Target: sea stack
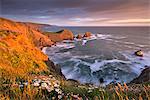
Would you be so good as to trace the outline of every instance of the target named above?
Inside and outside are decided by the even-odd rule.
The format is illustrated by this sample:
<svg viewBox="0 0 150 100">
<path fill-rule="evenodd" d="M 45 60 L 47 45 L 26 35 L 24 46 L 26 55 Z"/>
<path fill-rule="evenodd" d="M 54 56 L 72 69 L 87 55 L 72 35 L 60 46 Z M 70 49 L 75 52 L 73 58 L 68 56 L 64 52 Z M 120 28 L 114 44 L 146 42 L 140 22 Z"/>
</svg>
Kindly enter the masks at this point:
<svg viewBox="0 0 150 100">
<path fill-rule="evenodd" d="M 90 37 L 92 33 L 90 32 L 85 32 L 84 36 L 82 37 Z"/>
<path fill-rule="evenodd" d="M 82 35 L 80 34 L 78 34 L 76 38 L 78 39 L 82 39 Z"/>
</svg>

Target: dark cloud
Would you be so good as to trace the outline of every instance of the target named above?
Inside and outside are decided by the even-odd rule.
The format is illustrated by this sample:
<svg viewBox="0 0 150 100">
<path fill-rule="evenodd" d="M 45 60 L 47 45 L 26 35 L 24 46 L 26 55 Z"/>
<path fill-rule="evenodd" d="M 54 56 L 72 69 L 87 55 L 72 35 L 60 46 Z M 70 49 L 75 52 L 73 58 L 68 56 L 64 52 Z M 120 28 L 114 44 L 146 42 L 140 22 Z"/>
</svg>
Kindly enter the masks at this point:
<svg viewBox="0 0 150 100">
<path fill-rule="evenodd" d="M 119 20 L 132 19 L 142 19 L 149 18 L 149 7 L 150 1 L 148 0 L 1 0 L 0 5 L 1 16 L 19 20 L 25 19 L 23 20 L 28 21 L 36 21 L 45 23 L 57 23 L 55 24 L 64 23 L 74 23 L 75 25 L 81 23 L 83 18 L 83 21 L 83 22 L 87 21 L 86 24 L 92 22 L 94 23 L 94 21 L 95 20 L 84 20 L 85 19 L 89 19 L 89 18 L 93 19 L 97 19 L 95 22 L 96 23 L 104 22 L 109 20 L 116 20 L 121 19 Z M 74 22 L 69 22 L 69 21 L 73 21 Z"/>
</svg>

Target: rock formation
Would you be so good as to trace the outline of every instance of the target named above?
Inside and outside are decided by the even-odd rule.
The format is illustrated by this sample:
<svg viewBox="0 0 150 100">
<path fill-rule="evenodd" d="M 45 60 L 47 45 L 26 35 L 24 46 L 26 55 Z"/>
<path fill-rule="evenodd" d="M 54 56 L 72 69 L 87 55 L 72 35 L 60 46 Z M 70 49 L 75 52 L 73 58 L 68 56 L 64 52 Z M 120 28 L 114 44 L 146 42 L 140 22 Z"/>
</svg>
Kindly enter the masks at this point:
<svg viewBox="0 0 150 100">
<path fill-rule="evenodd" d="M 138 84 L 146 82 L 150 82 L 150 67 L 146 67 L 148 68 L 145 68 L 139 76 L 131 81 L 130 83 L 134 83 Z"/>
<path fill-rule="evenodd" d="M 78 39 L 82 39 L 84 37 L 80 34 L 78 34 L 76 38 Z"/>
<path fill-rule="evenodd" d="M 90 37 L 92 33 L 90 32 L 85 32 L 84 36 L 82 37 Z"/>
<path fill-rule="evenodd" d="M 44 71 L 48 71 L 48 68 L 44 61 L 46 61 L 48 60 L 48 56 L 42 53 L 40 49 L 38 48 L 42 48 L 44 46 L 49 46 L 53 44 L 53 43 L 50 39 L 39 32 L 23 24 L 14 22 L 15 21 L 7 20 L 9 19 L 0 18 L 0 71 L 1 77 L 4 77 L 9 79 L 12 78 L 18 77 L 22 78 L 27 77 L 32 73 L 40 73 Z"/>
<path fill-rule="evenodd" d="M 42 28 L 47 27 L 51 27 L 53 25 L 43 24 L 36 23 L 28 22 L 16 22 L 22 24 L 23 24 L 33 29 L 38 31 L 42 31 Z"/>
<path fill-rule="evenodd" d="M 20 33 L 20 35 L 24 35 L 23 36 L 28 38 L 29 39 L 34 43 L 34 45 L 40 48 L 44 46 L 49 46 L 53 44 L 53 42 L 45 36 L 36 30 L 32 28 L 27 26 L 27 25 L 20 23 L 9 20 L 8 19 L 0 18 L 0 30 L 5 30 L 14 31 L 12 32 Z"/>
<path fill-rule="evenodd" d="M 50 39 L 54 42 L 58 42 L 64 40 L 73 40 L 74 39 L 74 35 L 73 34 L 70 30 L 65 29 L 57 32 L 45 32 L 43 33 L 49 37 L 49 39 Z"/>
</svg>

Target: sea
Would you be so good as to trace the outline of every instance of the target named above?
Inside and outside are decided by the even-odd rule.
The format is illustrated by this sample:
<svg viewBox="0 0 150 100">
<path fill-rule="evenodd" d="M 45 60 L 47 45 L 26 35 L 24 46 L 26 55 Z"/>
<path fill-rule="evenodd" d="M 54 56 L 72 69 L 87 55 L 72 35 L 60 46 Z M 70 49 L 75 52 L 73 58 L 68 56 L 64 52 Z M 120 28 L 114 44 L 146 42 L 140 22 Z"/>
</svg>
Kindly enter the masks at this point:
<svg viewBox="0 0 150 100">
<path fill-rule="evenodd" d="M 120 82 L 124 82 L 128 83 L 135 78 L 139 76 L 142 70 L 147 67 L 150 66 L 150 27 L 141 27 L 137 26 L 139 27 L 46 27 L 45 30 L 48 31 L 58 31 L 62 29 L 68 29 L 70 30 L 74 33 L 75 37 L 78 33 L 83 34 L 86 32 L 91 32 L 92 34 L 93 35 L 89 38 L 83 39 L 76 39 L 72 41 L 66 40 L 63 41 L 56 44 L 56 46 L 48 47 L 43 48 L 43 52 L 48 55 L 51 60 L 56 64 L 58 64 L 61 68 L 62 72 L 67 79 L 71 79 L 79 81 L 81 83 L 87 83 L 91 84 L 98 85 L 100 84 L 100 80 L 103 79 L 105 84 Z M 143 57 L 139 57 L 135 55 L 134 56 L 134 52 L 138 50 L 142 50 L 144 54 L 144 56 Z"/>
</svg>

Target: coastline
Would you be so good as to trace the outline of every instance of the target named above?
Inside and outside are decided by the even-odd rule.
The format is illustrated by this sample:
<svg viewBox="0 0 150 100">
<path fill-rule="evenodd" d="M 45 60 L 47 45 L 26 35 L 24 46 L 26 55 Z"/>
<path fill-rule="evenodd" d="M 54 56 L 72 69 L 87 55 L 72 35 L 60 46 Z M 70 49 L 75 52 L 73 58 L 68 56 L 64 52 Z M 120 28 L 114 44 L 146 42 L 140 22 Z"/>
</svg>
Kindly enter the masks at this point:
<svg viewBox="0 0 150 100">
<path fill-rule="evenodd" d="M 47 36 L 43 35 L 43 33 L 25 25 L 20 23 L 16 23 L 16 22 L 1 18 L 0 21 L 3 23 L 0 23 L 0 36 L 1 34 L 0 43 L 0 56 L 3 58 L 0 58 L 1 62 L 0 63 L 0 69 L 1 67 L 0 73 L 1 77 L 0 96 L 2 96 L 12 98 L 12 97 L 17 98 L 18 98 L 18 96 L 26 98 L 36 98 L 36 96 L 40 96 L 40 94 L 44 95 L 45 98 L 50 96 L 49 95 L 54 92 L 54 93 L 58 94 L 55 96 L 61 95 L 65 96 L 70 95 L 68 96 L 74 97 L 72 96 L 79 94 L 83 96 L 89 96 L 90 94 L 90 98 L 93 98 L 93 94 L 95 97 L 95 91 L 99 94 L 106 92 L 110 94 L 115 91 L 122 93 L 122 89 L 126 92 L 130 92 L 134 91 L 136 95 L 136 93 L 143 93 L 143 89 L 142 85 L 146 86 L 146 89 L 149 88 L 149 85 L 145 84 L 144 81 L 140 82 L 139 91 L 134 90 L 134 87 L 130 86 L 126 86 L 126 84 L 110 84 L 105 87 L 101 86 L 97 86 L 90 84 L 82 84 L 76 80 L 70 79 L 67 80 L 63 74 L 62 73 L 61 68 L 48 58 L 48 55 L 45 55 L 46 51 L 47 48 L 52 46 L 55 45 L 56 40 L 54 42 L 50 40 Z M 68 38 L 58 35 L 60 39 L 58 40 L 66 40 L 67 38 L 72 40 L 74 36 L 72 36 Z M 18 90 L 19 92 L 18 93 L 14 92 L 14 91 Z M 23 93 L 28 96 L 26 96 L 22 95 Z M 120 88 L 119 91 L 115 89 Z M 129 90 L 128 91 L 125 89 L 129 88 Z M 113 94 L 116 96 L 117 98 L 117 94 Z M 143 79 L 143 77 L 141 74 L 140 77 L 142 76 Z M 70 93 L 74 93 L 73 95 Z M 62 30 L 60 33 L 63 32 Z M 86 34 L 89 35 L 89 33 Z M 10 91 L 10 93 L 7 92 Z M 64 32 L 63 35 L 65 34 Z M 148 71 L 149 73 L 149 68 Z M 148 81 L 149 83 L 149 78 Z M 42 92 L 45 91 L 47 92 Z M 61 93 L 64 92 L 63 94 Z"/>
<path fill-rule="evenodd" d="M 127 83 L 129 86 L 130 84 L 137 83 L 140 84 L 144 82 L 150 82 L 150 77 L 148 75 L 149 74 L 149 69 L 150 67 L 147 66 L 147 67 L 145 67 L 138 76 L 132 79 L 130 82 Z M 46 49 L 51 48 L 51 47 L 43 47 L 42 52 L 47 55 L 48 54 L 48 52 L 46 52 Z M 61 68 L 59 67 L 59 73 L 64 76 L 63 77 L 66 77 L 62 74 Z M 57 43 L 61 43 L 62 41 L 56 42 L 56 44 L 54 45 L 54 48 L 57 45 Z M 148 77 L 145 77 L 145 78 L 143 77 L 142 79 L 141 76 L 143 76 L 143 75 Z M 78 81 L 78 80 L 71 79 L 71 80 Z M 87 83 L 80 83 L 80 84 L 87 84 Z M 106 85 L 110 85 L 111 83 L 108 84 Z M 144 74 L 147 74 L 147 75 L 144 75 Z M 146 69 L 147 71 L 145 71 Z M 141 81 L 144 80 L 144 81 Z M 54 63 L 54 62 L 53 62 Z M 145 65 L 146 66 L 146 65 Z M 60 73 L 61 72 L 61 73 Z M 70 80 L 70 79 L 69 79 Z M 136 80 L 136 81 L 135 80 Z M 88 83 L 89 84 L 89 83 Z"/>
</svg>

